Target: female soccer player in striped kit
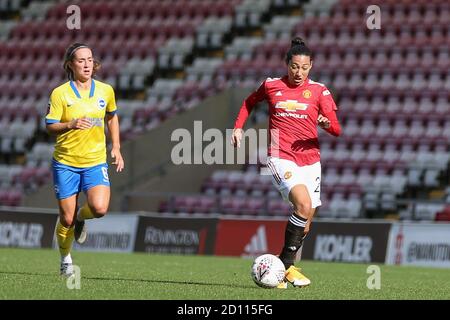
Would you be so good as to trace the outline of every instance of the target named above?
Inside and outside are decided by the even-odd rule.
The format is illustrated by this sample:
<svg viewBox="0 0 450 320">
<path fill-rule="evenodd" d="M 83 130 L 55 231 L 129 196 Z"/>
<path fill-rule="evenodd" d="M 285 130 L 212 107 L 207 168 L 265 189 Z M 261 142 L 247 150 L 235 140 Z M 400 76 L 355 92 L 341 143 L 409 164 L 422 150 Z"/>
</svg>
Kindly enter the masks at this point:
<svg viewBox="0 0 450 320">
<path fill-rule="evenodd" d="M 287 75 L 281 78 L 267 78 L 258 89 L 245 99 L 235 122 L 231 143 L 239 147 L 243 134 L 243 126 L 253 108 L 258 102 L 265 100 L 269 103 L 269 127 L 271 134 L 267 165 L 272 173 L 272 181 L 286 201 L 290 202 L 293 208 L 293 212 L 286 226 L 284 246 L 279 256 L 286 268 L 286 280 L 295 286 L 300 287 L 309 285 L 311 281 L 305 276 L 294 265 L 295 256 L 309 230 L 316 208 L 321 205 L 320 196 L 321 168 L 317 124 L 335 137 L 341 134 L 341 128 L 336 115 L 337 107 L 328 89 L 323 84 L 309 80 L 308 75 L 312 67 L 312 53 L 301 38 L 296 37 L 292 41 L 290 50 L 286 53 Z M 286 281 L 278 288 L 287 288 Z"/>
<path fill-rule="evenodd" d="M 118 172 L 123 171 L 124 163 L 120 150 L 119 120 L 116 111 L 116 104 L 113 88 L 109 85 L 93 79 L 95 72 L 100 68 L 100 64 L 94 59 L 92 51 L 87 45 L 80 43 L 75 43 L 68 48 L 65 55 L 64 68 L 70 80 L 54 89 L 49 100 L 49 106 L 46 118 L 46 126 L 49 133 L 56 135 L 56 142 L 52 162 L 54 186 L 59 208 L 59 219 L 55 231 L 61 257 L 60 274 L 69 277 L 73 272 L 72 259 L 70 253 L 74 238 L 78 243 L 84 243 L 86 236 L 85 219 L 100 218 L 107 213 L 110 197 L 110 185 L 106 160 L 106 140 L 104 130 L 105 119 L 111 137 L 112 147 L 111 156 Z M 85 191 L 87 202 L 77 211 L 77 202 L 80 191 Z"/>
</svg>

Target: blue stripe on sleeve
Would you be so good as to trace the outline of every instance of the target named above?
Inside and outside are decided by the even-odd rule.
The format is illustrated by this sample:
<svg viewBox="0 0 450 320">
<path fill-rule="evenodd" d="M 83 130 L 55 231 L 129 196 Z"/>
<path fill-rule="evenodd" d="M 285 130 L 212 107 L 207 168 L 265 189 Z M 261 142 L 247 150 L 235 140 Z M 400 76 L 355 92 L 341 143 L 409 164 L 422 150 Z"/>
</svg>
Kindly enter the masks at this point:
<svg viewBox="0 0 450 320">
<path fill-rule="evenodd" d="M 116 110 L 109 112 L 107 110 L 106 114 L 112 116 L 116 114 L 117 112 L 117 110 Z"/>
<path fill-rule="evenodd" d="M 46 124 L 50 124 L 59 123 L 60 121 L 61 120 L 50 119 L 46 119 Z"/>
</svg>

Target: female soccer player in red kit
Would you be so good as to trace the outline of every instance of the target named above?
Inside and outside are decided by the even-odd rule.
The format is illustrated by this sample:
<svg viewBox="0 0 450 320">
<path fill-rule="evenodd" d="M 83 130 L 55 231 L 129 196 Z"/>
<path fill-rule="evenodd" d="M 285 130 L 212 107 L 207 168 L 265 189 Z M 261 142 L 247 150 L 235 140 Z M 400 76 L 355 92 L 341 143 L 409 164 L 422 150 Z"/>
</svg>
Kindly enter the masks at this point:
<svg viewBox="0 0 450 320">
<path fill-rule="evenodd" d="M 340 135 L 341 129 L 336 114 L 337 107 L 328 89 L 323 84 L 309 80 L 308 75 L 312 67 L 312 53 L 301 38 L 296 37 L 292 41 L 292 45 L 286 56 L 286 61 L 288 68 L 288 74 L 281 78 L 267 78 L 258 89 L 245 99 L 235 122 L 231 143 L 239 147 L 243 134 L 243 126 L 253 108 L 258 102 L 265 100 L 269 103 L 269 127 L 271 134 L 267 165 L 272 174 L 272 181 L 286 201 L 289 201 L 293 208 L 293 212 L 286 226 L 284 246 L 279 256 L 286 268 L 286 280 L 296 287 L 308 286 L 311 281 L 301 273 L 294 265 L 295 256 L 308 232 L 311 221 L 317 207 L 321 205 L 320 195 L 321 167 L 317 125 L 336 137 Z M 287 282 L 283 282 L 278 288 L 287 288 Z"/>
</svg>

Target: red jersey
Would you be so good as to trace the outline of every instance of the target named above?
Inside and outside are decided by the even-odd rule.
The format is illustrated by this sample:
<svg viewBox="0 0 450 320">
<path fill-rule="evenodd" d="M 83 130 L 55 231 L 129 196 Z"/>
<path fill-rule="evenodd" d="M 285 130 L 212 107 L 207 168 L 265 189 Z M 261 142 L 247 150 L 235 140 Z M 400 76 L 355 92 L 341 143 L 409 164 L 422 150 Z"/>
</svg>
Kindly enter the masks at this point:
<svg viewBox="0 0 450 320">
<path fill-rule="evenodd" d="M 271 134 L 268 151 L 269 155 L 295 162 L 299 166 L 310 165 L 320 161 L 319 145 L 317 127 L 317 120 L 319 113 L 328 118 L 332 124 L 326 131 L 335 136 L 340 135 L 341 129 L 335 112 L 337 108 L 330 92 L 323 84 L 307 79 L 299 86 L 289 84 L 287 76 L 280 78 L 267 78 L 258 89 L 244 100 L 233 128 L 242 128 L 251 111 L 257 103 L 266 100 L 269 105 L 269 127 Z"/>
</svg>

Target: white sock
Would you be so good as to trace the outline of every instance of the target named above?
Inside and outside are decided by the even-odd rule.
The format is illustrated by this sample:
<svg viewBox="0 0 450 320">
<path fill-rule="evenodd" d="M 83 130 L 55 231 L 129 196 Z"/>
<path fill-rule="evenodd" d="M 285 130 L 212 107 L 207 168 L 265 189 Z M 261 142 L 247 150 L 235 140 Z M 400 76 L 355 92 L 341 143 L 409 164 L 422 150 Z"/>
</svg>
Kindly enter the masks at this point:
<svg viewBox="0 0 450 320">
<path fill-rule="evenodd" d="M 72 259 L 70 253 L 69 254 L 65 256 L 61 256 L 61 263 L 66 263 L 70 264 L 72 263 Z"/>
</svg>

